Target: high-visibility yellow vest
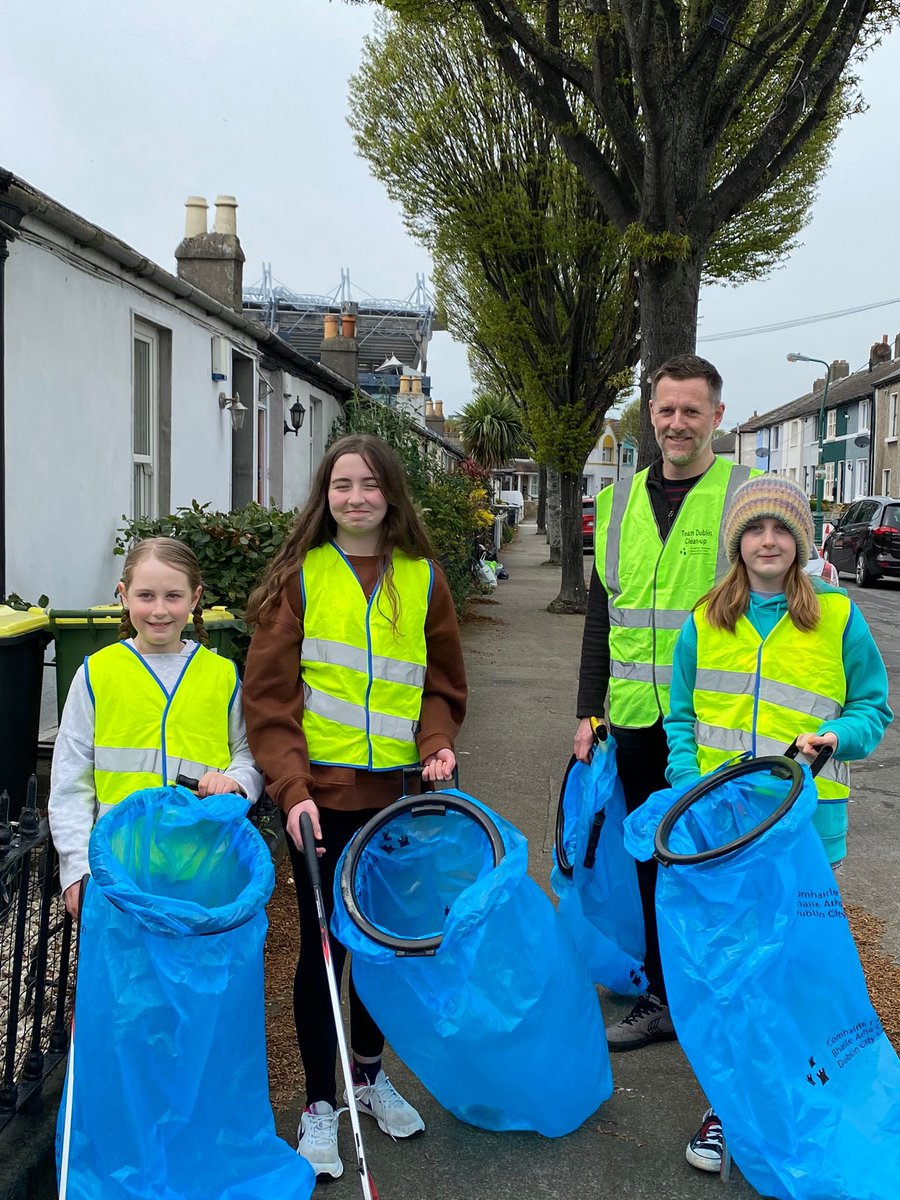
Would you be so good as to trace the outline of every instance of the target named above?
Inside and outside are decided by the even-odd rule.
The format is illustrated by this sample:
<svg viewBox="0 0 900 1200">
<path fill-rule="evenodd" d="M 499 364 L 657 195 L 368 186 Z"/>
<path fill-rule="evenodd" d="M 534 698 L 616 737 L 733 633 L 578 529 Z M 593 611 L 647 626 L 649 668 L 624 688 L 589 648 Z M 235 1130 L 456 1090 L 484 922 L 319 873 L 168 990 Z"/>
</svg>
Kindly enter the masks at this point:
<svg viewBox="0 0 900 1200">
<path fill-rule="evenodd" d="M 838 593 L 818 593 L 821 617 L 814 631 L 799 631 L 786 613 L 764 640 L 745 616 L 738 620 L 734 634 L 712 627 L 705 617 L 705 604 L 694 613 L 697 636 L 697 666 L 694 699 L 699 770 L 705 774 L 737 756 L 782 754 L 799 733 L 815 732 L 823 722 L 839 718 L 846 698 L 846 679 L 843 666 L 843 637 L 851 612 L 850 598 Z M 820 802 L 813 821 L 833 862 L 844 856 L 849 788 L 849 764 L 830 758 L 814 780 Z"/>
<path fill-rule="evenodd" d="M 647 487 L 648 468 L 600 492 L 596 499 L 595 544 L 596 569 L 609 597 L 610 647 L 609 721 L 622 727 L 648 727 L 668 713 L 674 648 L 678 633 L 697 601 L 725 574 L 728 566 L 721 530 L 722 516 L 737 488 L 751 476 L 761 473 L 717 457 L 709 469 L 684 498 L 665 542 L 661 539 Z"/>
<path fill-rule="evenodd" d="M 425 624 L 433 580 L 433 567 L 429 560 L 412 558 L 397 549 L 393 555 L 393 582 L 400 603 L 396 632 L 391 626 L 392 607 L 389 593 L 380 578 L 368 602 L 350 562 L 333 542 L 308 550 L 301 568 L 301 587 L 304 607 L 301 670 L 304 693 L 303 727 L 311 762 L 381 771 L 419 763 L 415 737 L 418 732 L 426 665 Z"/>
<path fill-rule="evenodd" d="M 114 805 L 137 789 L 172 784 L 180 773 L 197 779 L 210 770 L 225 771 L 231 760 L 228 732 L 229 711 L 239 686 L 235 664 L 198 645 L 188 659 L 170 696 L 152 670 L 152 655 L 145 660 L 129 643 L 119 641 L 85 658 L 86 679 L 95 710 L 94 780 L 99 804 Z"/>
</svg>

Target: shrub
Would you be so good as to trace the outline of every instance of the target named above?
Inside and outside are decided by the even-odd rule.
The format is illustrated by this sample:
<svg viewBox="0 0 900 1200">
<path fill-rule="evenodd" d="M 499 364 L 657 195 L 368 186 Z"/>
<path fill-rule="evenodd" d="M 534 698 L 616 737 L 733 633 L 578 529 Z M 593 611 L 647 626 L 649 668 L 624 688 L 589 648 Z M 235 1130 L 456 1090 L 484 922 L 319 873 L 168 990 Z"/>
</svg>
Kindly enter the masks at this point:
<svg viewBox="0 0 900 1200">
<path fill-rule="evenodd" d="M 176 538 L 190 546 L 197 556 L 204 585 L 204 606 L 225 605 L 238 619 L 234 640 L 236 661 L 243 663 L 250 638 L 242 619 L 249 596 L 268 562 L 282 544 L 295 519 L 295 513 L 264 507 L 255 502 L 227 513 L 211 511 L 208 503 L 201 504 L 192 499 L 191 505 L 165 517 L 129 520 L 123 515 L 124 526 L 119 529 L 114 554 L 123 555 L 134 542 L 150 537 L 165 536 Z"/>
</svg>

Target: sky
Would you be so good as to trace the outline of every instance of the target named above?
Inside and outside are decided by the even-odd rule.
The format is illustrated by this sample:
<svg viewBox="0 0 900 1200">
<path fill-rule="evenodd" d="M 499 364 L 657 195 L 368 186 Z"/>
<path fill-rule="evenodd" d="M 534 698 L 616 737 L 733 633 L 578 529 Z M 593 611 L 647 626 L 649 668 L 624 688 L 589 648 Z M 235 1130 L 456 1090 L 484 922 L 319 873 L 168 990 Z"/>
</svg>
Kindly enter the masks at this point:
<svg viewBox="0 0 900 1200">
<path fill-rule="evenodd" d="M 238 197 L 238 232 L 246 255 L 244 284 L 256 283 L 269 262 L 275 280 L 300 293 L 332 294 L 347 267 L 357 295 L 404 299 L 414 291 L 417 275 L 431 272 L 427 254 L 405 231 L 401 216 L 356 152 L 346 119 L 349 76 L 358 68 L 375 10 L 331 0 L 143 0 L 42 0 L 42 4 L 7 7 L 0 44 L 0 70 L 5 100 L 0 109 L 0 165 L 174 272 L 174 250 L 184 234 L 184 199 L 196 193 L 212 201 L 220 193 Z M 828 361 L 846 357 L 853 370 L 866 366 L 871 342 L 900 333 L 900 244 L 895 221 L 900 170 L 894 135 L 900 40 L 895 34 L 864 65 L 862 86 L 870 111 L 850 121 L 840 136 L 801 245 L 765 282 L 703 291 L 697 350 L 716 364 L 725 379 L 726 428 L 808 392 L 819 366 L 785 361 L 790 350 Z M 445 413 L 456 413 L 472 396 L 465 348 L 436 333 L 428 356 L 433 395 L 444 400 Z M 887 301 L 893 305 L 778 332 L 708 342 L 705 337 Z"/>
</svg>

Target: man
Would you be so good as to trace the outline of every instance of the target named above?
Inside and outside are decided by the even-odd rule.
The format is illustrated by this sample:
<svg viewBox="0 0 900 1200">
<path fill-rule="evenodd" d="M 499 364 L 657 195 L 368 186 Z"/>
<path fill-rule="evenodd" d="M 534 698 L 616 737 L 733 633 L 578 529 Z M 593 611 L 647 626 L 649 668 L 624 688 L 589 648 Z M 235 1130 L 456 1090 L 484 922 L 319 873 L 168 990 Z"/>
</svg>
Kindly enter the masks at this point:
<svg viewBox="0 0 900 1200">
<path fill-rule="evenodd" d="M 604 718 L 608 699 L 608 722 L 617 743 L 617 763 L 629 813 L 653 792 L 666 786 L 667 744 L 662 722 L 669 709 L 669 688 L 674 647 L 680 629 L 693 606 L 728 567 L 720 535 L 721 518 L 735 490 L 752 472 L 713 455 L 710 442 L 724 415 L 721 376 L 711 363 L 691 353 L 672 357 L 652 374 L 650 415 L 661 458 L 634 476 L 600 492 L 596 499 L 595 568 L 591 577 L 582 649 L 574 752 L 579 761 L 588 761 L 594 741 L 590 717 Z M 637 864 L 647 942 L 645 969 L 649 986 L 625 1019 L 606 1029 L 610 1051 L 626 1051 L 675 1037 L 660 961 L 655 908 L 656 860 Z"/>
</svg>

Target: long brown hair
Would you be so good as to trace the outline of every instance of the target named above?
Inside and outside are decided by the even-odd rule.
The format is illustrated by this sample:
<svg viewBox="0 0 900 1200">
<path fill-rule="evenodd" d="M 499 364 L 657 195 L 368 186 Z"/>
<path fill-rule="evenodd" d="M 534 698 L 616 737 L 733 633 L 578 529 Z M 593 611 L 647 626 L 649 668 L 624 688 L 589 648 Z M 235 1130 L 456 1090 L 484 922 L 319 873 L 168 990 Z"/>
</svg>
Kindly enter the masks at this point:
<svg viewBox="0 0 900 1200">
<path fill-rule="evenodd" d="M 706 602 L 706 620 L 714 627 L 734 633 L 738 619 L 748 611 L 751 591 L 749 577 L 743 560 L 739 555 L 726 577 L 697 602 L 695 608 Z M 791 622 L 801 631 L 808 632 L 815 628 L 820 618 L 820 604 L 811 581 L 796 558 L 786 573 L 783 589 Z"/>
<path fill-rule="evenodd" d="M 393 581 L 392 554 L 396 548 L 415 558 L 434 558 L 434 553 L 428 535 L 414 507 L 401 460 L 394 450 L 380 438 L 367 434 L 351 434 L 340 439 L 329 448 L 315 474 L 308 499 L 289 535 L 265 571 L 258 586 L 251 595 L 245 615 L 248 623 L 257 624 L 272 609 L 291 576 L 298 570 L 307 551 L 333 540 L 338 530 L 328 504 L 328 492 L 334 466 L 341 455 L 356 454 L 363 458 L 376 480 L 387 504 L 387 511 L 381 526 L 378 548 L 384 583 L 392 608 L 391 624 L 396 632 L 399 615 L 399 598 Z"/>
<path fill-rule="evenodd" d="M 122 583 L 126 591 L 130 588 L 136 565 L 148 558 L 154 558 L 187 576 L 191 594 L 200 586 L 201 594 L 192 613 L 194 630 L 198 641 L 206 647 L 209 643 L 208 634 L 203 621 L 201 605 L 202 591 L 202 580 L 198 560 L 189 546 L 177 539 L 166 537 L 154 537 L 135 542 L 126 554 L 122 575 Z M 128 609 L 123 604 L 123 612 L 118 631 L 119 641 L 137 636 L 137 632 L 131 620 Z"/>
</svg>

